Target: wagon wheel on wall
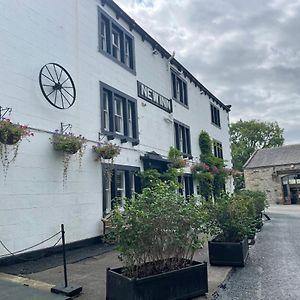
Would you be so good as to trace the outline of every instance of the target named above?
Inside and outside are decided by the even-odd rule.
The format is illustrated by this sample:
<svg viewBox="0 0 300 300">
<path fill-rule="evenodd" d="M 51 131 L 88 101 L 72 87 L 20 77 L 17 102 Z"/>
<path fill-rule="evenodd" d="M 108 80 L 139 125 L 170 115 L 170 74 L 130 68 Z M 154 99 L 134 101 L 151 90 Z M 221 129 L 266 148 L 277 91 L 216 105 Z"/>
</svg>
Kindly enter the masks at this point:
<svg viewBox="0 0 300 300">
<path fill-rule="evenodd" d="M 59 109 L 66 109 L 70 107 L 74 104 L 76 97 L 76 91 L 74 83 L 69 73 L 61 66 L 55 63 L 48 63 L 41 68 L 39 75 L 39 81 L 41 90 L 44 96 L 49 103 L 55 107 Z"/>
</svg>

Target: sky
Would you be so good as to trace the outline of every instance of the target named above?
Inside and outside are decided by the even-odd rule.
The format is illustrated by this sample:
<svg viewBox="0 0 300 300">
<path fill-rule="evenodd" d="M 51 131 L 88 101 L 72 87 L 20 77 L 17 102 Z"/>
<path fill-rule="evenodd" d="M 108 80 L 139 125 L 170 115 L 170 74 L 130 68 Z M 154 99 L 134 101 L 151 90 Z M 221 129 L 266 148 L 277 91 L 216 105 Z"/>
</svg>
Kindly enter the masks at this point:
<svg viewBox="0 0 300 300">
<path fill-rule="evenodd" d="M 230 115 L 231 122 L 254 119 L 262 121 L 277 121 L 284 130 L 285 144 L 291 144 L 300 143 L 300 0 L 152 0 L 114 0 L 118 5 L 171 54 L 174 49 L 176 53 L 175 58 L 189 70 L 197 79 L 225 104 L 232 104 L 232 109 Z"/>
</svg>

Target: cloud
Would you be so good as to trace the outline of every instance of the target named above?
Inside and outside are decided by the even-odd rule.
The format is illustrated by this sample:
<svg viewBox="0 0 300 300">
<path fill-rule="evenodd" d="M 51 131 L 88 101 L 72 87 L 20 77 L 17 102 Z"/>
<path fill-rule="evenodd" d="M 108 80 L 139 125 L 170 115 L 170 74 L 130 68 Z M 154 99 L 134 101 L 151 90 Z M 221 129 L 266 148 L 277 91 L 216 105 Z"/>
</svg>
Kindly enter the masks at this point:
<svg viewBox="0 0 300 300">
<path fill-rule="evenodd" d="M 278 121 L 279 125 L 285 129 L 285 135 L 286 143 L 300 143 L 300 136 L 298 128 L 300 120 L 300 0 L 270 0 L 266 1 L 256 0 L 249 1 L 233 0 L 217 0 L 213 1 L 201 0 L 115 0 L 119 5 L 141 26 L 170 52 L 176 50 L 176 58 L 198 78 L 206 87 L 226 104 L 232 104 L 231 120 L 235 121 L 241 118 L 245 120 L 254 118 L 265 121 Z"/>
</svg>

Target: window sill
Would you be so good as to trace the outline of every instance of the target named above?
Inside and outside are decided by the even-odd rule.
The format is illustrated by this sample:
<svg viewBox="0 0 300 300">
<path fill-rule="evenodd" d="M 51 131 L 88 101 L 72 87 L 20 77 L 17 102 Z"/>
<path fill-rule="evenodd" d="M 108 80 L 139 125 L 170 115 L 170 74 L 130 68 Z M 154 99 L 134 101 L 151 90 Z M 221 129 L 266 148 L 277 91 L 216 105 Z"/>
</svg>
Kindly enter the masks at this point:
<svg viewBox="0 0 300 300">
<path fill-rule="evenodd" d="M 212 122 L 211 123 L 211 124 L 219 129 L 222 129 L 221 126 L 218 125 Z"/>
<path fill-rule="evenodd" d="M 108 140 L 118 139 L 122 142 L 121 143 L 131 142 L 133 146 L 135 146 L 139 144 L 139 139 L 126 136 L 117 133 L 104 131 L 102 132 L 106 137 L 107 135 Z"/>
<path fill-rule="evenodd" d="M 189 109 L 189 106 L 183 103 L 176 99 L 177 98 L 172 97 L 172 100 L 181 105 L 187 109 Z"/>
<path fill-rule="evenodd" d="M 126 65 L 120 61 L 118 60 L 110 54 L 100 48 L 97 50 L 106 57 L 108 58 L 131 73 L 135 76 L 136 76 L 136 72 L 135 68 L 133 69 L 130 68 Z"/>
</svg>

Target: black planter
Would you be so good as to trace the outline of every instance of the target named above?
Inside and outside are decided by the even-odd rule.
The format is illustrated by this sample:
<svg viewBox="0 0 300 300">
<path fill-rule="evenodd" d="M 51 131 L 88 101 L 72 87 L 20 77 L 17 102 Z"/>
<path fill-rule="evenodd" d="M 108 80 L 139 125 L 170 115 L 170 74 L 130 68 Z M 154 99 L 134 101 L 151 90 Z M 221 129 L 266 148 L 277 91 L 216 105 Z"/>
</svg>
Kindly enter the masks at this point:
<svg viewBox="0 0 300 300">
<path fill-rule="evenodd" d="M 240 242 L 220 242 L 213 240 L 208 242 L 210 264 L 213 265 L 236 266 L 244 266 L 248 255 L 248 240 L 246 237 Z"/>
<path fill-rule="evenodd" d="M 106 284 L 106 300 L 157 300 L 188 299 L 202 295 L 208 292 L 207 264 L 206 262 L 202 263 L 193 261 L 193 265 L 182 269 L 163 273 L 157 275 L 149 276 L 142 278 L 129 278 L 123 275 L 122 274 L 122 268 L 112 269 L 107 269 Z"/>
</svg>

